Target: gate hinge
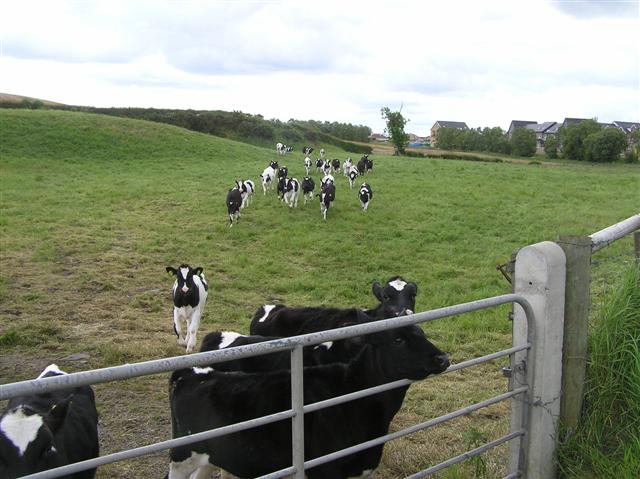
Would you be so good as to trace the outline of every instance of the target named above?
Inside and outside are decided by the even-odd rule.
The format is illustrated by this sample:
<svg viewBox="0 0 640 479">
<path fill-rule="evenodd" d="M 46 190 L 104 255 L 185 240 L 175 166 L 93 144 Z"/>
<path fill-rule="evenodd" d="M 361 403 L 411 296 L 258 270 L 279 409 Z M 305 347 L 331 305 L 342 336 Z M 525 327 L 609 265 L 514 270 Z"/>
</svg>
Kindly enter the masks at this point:
<svg viewBox="0 0 640 479">
<path fill-rule="evenodd" d="M 497 265 L 496 268 L 504 277 L 508 282 L 510 284 L 512 284 L 512 276 L 515 271 L 515 260 L 511 259 L 505 263 Z"/>
<path fill-rule="evenodd" d="M 512 378 L 513 374 L 513 368 L 509 367 L 503 367 L 502 370 L 503 376 L 507 378 Z M 516 364 L 515 368 L 516 372 L 524 372 L 526 369 L 526 365 L 525 361 L 521 361 L 520 363 Z"/>
</svg>

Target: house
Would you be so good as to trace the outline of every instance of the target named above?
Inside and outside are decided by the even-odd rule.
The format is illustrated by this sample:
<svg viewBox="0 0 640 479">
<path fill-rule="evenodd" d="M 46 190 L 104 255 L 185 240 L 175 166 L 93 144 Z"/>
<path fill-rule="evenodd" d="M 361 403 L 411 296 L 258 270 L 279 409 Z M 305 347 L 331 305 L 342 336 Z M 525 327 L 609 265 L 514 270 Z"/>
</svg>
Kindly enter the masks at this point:
<svg viewBox="0 0 640 479">
<path fill-rule="evenodd" d="M 469 129 L 465 122 L 449 121 L 439 121 L 441 120 L 435 122 L 431 129 L 431 137 L 432 141 L 431 142 L 432 146 L 437 146 L 437 137 L 436 132 L 441 128 L 449 128 L 458 129 L 466 131 Z"/>
<path fill-rule="evenodd" d="M 513 133 L 516 128 L 524 128 L 528 126 L 529 125 L 537 125 L 537 121 L 530 121 L 512 120 L 510 124 L 509 128 L 507 131 L 507 135 L 510 140 L 511 138 Z"/>
<path fill-rule="evenodd" d="M 389 139 L 386 135 L 378 133 L 374 133 L 369 136 L 370 141 L 371 140 L 381 142 L 387 142 Z"/>
<path fill-rule="evenodd" d="M 621 130 L 623 133 L 628 134 L 634 131 L 640 130 L 640 123 L 638 122 L 632 122 L 614 121 L 611 125 Z"/>
<path fill-rule="evenodd" d="M 561 126 L 564 127 L 571 125 L 577 124 L 587 120 L 589 119 L 579 118 L 565 118 Z"/>
<path fill-rule="evenodd" d="M 538 151 L 542 151 L 544 147 L 545 140 L 551 135 L 555 134 L 559 127 L 558 122 L 549 121 L 538 124 L 529 124 L 525 125 L 525 128 L 530 129 L 534 131 L 536 136 L 536 146 Z"/>
</svg>

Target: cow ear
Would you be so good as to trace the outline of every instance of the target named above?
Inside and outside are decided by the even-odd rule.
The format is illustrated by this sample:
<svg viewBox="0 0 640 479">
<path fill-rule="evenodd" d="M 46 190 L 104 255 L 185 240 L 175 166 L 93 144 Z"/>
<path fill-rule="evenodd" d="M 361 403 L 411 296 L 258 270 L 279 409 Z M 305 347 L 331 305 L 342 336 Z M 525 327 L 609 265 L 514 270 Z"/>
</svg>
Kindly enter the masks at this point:
<svg viewBox="0 0 640 479">
<path fill-rule="evenodd" d="M 384 301 L 384 296 L 383 289 L 380 284 L 377 281 L 373 283 L 372 287 L 372 291 L 376 298 L 380 301 Z"/>
<path fill-rule="evenodd" d="M 194 270 L 194 274 L 198 275 L 199 276 L 203 271 L 203 267 L 196 267 Z"/>
<path fill-rule="evenodd" d="M 177 276 L 178 271 L 174 268 L 170 266 L 167 266 L 166 268 L 166 272 L 168 273 L 172 273 L 172 274 Z"/>
<path fill-rule="evenodd" d="M 412 282 L 410 282 L 404 287 L 407 288 L 408 288 L 410 292 L 414 295 L 418 294 L 417 293 L 417 284 Z"/>
<path fill-rule="evenodd" d="M 60 427 L 64 421 L 67 415 L 69 407 L 72 401 L 73 396 L 71 395 L 57 403 L 52 406 L 47 415 L 46 418 L 47 423 L 52 433 L 55 434 Z"/>
</svg>

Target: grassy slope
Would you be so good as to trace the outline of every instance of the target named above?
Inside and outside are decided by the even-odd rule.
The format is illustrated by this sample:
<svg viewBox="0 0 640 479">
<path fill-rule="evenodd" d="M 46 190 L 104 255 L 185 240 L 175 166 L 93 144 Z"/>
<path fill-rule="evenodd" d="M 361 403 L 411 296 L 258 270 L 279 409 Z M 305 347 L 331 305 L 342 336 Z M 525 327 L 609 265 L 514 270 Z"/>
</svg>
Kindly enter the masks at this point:
<svg viewBox="0 0 640 479">
<path fill-rule="evenodd" d="M 260 191 L 236 228 L 227 228 L 225 193 L 237 177 L 256 180 L 275 152 L 159 124 L 86 114 L 49 111 L 0 110 L 1 161 L 0 345 L 3 349 L 0 382 L 33 377 L 46 363 L 83 350 L 92 355 L 87 364 L 61 363 L 70 371 L 180 354 L 171 328 L 170 280 L 163 267 L 186 262 L 204 267 L 212 288 L 201 332 L 226 328 L 246 332 L 251 315 L 260 303 L 278 301 L 293 305 L 322 304 L 341 306 L 372 306 L 371 282 L 400 274 L 419 283 L 418 306 L 419 311 L 507 292 L 510 287 L 495 270 L 495 265 L 508 259 L 515 248 L 563 234 L 588 234 L 637 212 L 639 171 L 638 167 L 577 165 L 552 167 L 384 157 L 374 156 L 375 170 L 368 179 L 375 195 L 368 214 L 363 214 L 345 178 L 338 178 L 337 200 L 324 224 L 317 203 L 289 211 L 271 194 L 264 197 Z M 165 438 L 169 430 L 164 376 L 97 388 L 103 423 L 104 452 Z M 415 386 L 394 427 L 460 407 L 506 389 L 497 364 L 440 378 L 437 385 Z M 462 450 L 472 442 L 463 433 L 471 425 L 490 438 L 506 425 L 491 411 L 504 411 L 506 405 L 432 431 L 421 445 L 414 439 L 389 447 L 381 477 L 394 477 Z M 456 362 L 508 346 L 510 334 L 505 308 L 426 325 L 427 332 Z M 162 474 L 167 460 L 163 456 L 102 468 L 103 478 Z M 281 157 L 295 177 L 303 176 L 302 155 Z M 489 473 L 497 475 L 505 460 L 499 451 L 487 457 Z M 414 458 L 405 467 L 399 457 L 409 447 L 415 447 Z M 344 159 L 347 154 L 327 146 L 328 156 Z"/>
</svg>

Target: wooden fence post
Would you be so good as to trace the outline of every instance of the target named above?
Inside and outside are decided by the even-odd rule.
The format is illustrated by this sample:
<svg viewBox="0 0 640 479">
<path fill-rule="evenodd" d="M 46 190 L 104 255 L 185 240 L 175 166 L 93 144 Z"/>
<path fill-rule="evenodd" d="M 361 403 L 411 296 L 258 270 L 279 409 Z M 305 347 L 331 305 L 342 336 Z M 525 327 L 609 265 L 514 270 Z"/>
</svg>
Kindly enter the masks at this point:
<svg viewBox="0 0 640 479">
<path fill-rule="evenodd" d="M 533 307 L 535 318 L 528 326 L 524 311 L 518 304 L 514 305 L 513 330 L 513 345 L 519 345 L 527 342 L 527 327 L 532 329 L 532 344 L 529 359 L 530 363 L 526 363 L 524 352 L 515 354 L 516 369 L 511 376 L 515 386 L 521 381 L 526 381 L 530 389 L 526 401 L 512 401 L 511 428 L 526 427 L 527 435 L 519 441 L 512 441 L 510 448 L 511 472 L 516 468 L 526 479 L 552 479 L 556 477 L 555 455 L 560 407 L 562 364 L 562 347 L 565 288 L 565 254 L 557 243 L 547 241 L 525 247 L 519 250 L 516 257 L 514 280 L 514 292 L 523 295 Z M 524 368 L 516 367 L 524 362 Z"/>
<path fill-rule="evenodd" d="M 588 319 L 590 303 L 591 243 L 591 238 L 584 236 L 561 236 L 557 242 L 566 254 L 565 314 L 564 327 L 562 377 L 561 424 L 568 436 L 575 430 L 579 423 L 583 403 L 584 387 L 588 355 Z"/>
</svg>

